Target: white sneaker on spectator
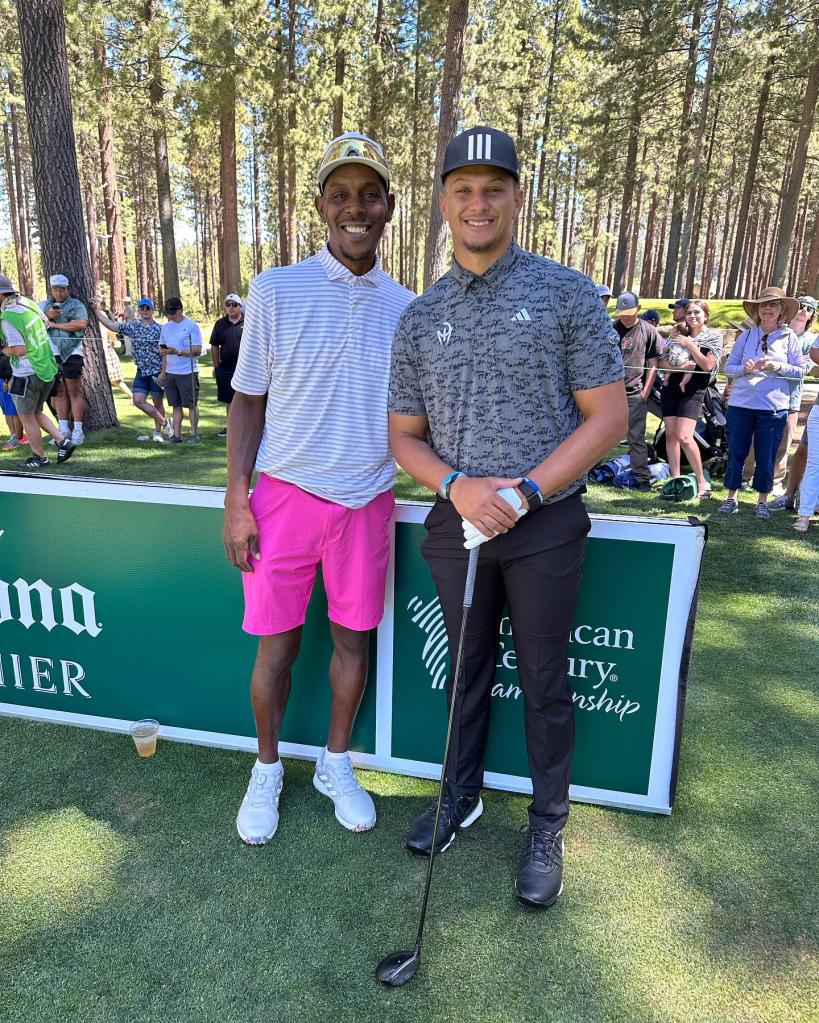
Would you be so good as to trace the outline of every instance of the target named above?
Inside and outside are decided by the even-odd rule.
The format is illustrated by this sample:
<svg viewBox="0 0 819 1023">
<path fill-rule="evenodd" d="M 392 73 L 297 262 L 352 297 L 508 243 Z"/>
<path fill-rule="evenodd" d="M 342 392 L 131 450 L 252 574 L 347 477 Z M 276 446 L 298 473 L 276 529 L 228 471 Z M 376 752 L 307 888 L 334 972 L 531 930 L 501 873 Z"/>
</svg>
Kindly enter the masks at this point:
<svg viewBox="0 0 819 1023">
<path fill-rule="evenodd" d="M 161 431 L 166 437 L 170 438 L 173 434 L 173 427 L 171 419 L 167 418 L 164 425 L 161 427 Z"/>
<path fill-rule="evenodd" d="M 774 485 L 770 493 L 774 497 L 779 497 L 785 493 L 785 488 L 784 484 L 780 482 Z"/>
<path fill-rule="evenodd" d="M 275 835 L 279 821 L 279 800 L 283 785 L 283 766 L 279 760 L 278 770 L 262 771 L 256 765 L 252 771 L 249 785 L 239 810 L 236 821 L 237 831 L 244 842 L 250 845 L 263 845 Z"/>
<path fill-rule="evenodd" d="M 71 443 L 76 446 L 80 446 L 84 443 L 85 437 L 84 433 L 82 430 L 75 427 L 70 436 Z"/>
<path fill-rule="evenodd" d="M 360 832 L 372 829 L 376 822 L 376 812 L 374 804 L 369 794 L 359 783 L 353 771 L 352 764 L 347 753 L 341 755 L 329 754 L 325 747 L 319 755 L 313 779 L 314 788 L 334 801 L 336 819 L 348 830 Z"/>
<path fill-rule="evenodd" d="M 159 430 L 154 430 L 152 434 L 152 442 L 163 443 L 165 438 L 164 439 L 163 433 Z"/>
<path fill-rule="evenodd" d="M 63 442 L 63 441 L 71 438 L 71 433 L 62 433 L 60 442 L 52 437 L 48 442 L 51 446 L 57 446 Z"/>
</svg>

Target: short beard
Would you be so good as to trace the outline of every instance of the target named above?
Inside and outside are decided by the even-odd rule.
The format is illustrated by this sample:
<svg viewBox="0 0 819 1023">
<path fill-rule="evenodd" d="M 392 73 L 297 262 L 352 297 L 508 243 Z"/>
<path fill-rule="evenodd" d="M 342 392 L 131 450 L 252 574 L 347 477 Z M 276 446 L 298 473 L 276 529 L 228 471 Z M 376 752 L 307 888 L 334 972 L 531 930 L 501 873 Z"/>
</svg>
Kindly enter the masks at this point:
<svg viewBox="0 0 819 1023">
<path fill-rule="evenodd" d="M 497 239 L 488 239 L 480 242 L 463 241 L 463 245 L 466 250 L 473 253 L 479 253 L 491 250 L 497 243 Z"/>
</svg>

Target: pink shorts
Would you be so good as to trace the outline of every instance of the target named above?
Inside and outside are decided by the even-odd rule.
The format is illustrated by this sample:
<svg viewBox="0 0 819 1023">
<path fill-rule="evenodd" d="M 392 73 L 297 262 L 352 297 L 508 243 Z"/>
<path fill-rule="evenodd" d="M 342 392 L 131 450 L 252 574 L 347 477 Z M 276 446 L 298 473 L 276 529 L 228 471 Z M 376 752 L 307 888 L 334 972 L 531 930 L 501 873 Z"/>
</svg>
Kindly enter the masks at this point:
<svg viewBox="0 0 819 1023">
<path fill-rule="evenodd" d="M 391 491 L 384 492 L 363 507 L 353 510 L 310 494 L 291 484 L 261 475 L 250 499 L 250 508 L 258 524 L 260 561 L 252 561 L 253 573 L 243 573 L 245 600 L 244 631 L 254 635 L 270 635 L 288 631 L 304 624 L 318 565 L 321 564 L 330 620 L 353 631 L 367 631 L 377 626 L 383 616 L 385 587 L 390 545 L 390 523 L 395 501 Z"/>
</svg>

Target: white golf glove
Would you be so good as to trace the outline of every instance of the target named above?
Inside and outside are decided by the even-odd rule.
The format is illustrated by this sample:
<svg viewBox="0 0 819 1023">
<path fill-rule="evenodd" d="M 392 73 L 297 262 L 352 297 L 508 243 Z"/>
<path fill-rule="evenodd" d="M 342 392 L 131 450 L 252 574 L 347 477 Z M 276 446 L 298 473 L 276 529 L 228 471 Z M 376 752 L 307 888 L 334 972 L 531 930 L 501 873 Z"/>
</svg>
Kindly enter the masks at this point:
<svg viewBox="0 0 819 1023">
<path fill-rule="evenodd" d="M 464 546 L 468 551 L 499 534 L 495 533 L 492 537 L 488 537 L 466 519 L 462 519 L 462 525 L 465 539 Z M 527 513 L 528 509 L 526 502 L 522 500 L 513 488 L 503 488 L 497 492 L 500 497 L 509 504 L 519 519 Z"/>
</svg>

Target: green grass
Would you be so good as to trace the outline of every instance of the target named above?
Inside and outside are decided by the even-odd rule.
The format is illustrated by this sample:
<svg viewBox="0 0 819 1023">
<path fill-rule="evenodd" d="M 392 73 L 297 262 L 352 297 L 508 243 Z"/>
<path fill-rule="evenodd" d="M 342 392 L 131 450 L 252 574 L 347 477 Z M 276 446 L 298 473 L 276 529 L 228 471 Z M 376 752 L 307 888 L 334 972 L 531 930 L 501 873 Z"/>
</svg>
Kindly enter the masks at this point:
<svg viewBox="0 0 819 1023">
<path fill-rule="evenodd" d="M 155 759 L 140 761 L 126 737 L 0 718 L 3 770 L 0 810 L 0 959 L 3 1023 L 248 1023 L 276 1021 L 553 1021 L 563 1023 L 802 1023 L 815 1018 L 818 981 L 816 875 L 819 596 L 816 527 L 803 539 L 792 534 L 790 515 L 758 523 L 744 494 L 739 517 L 715 515 L 715 504 L 667 506 L 655 496 L 591 487 L 587 506 L 596 513 L 701 515 L 710 525 L 684 731 L 677 805 L 668 819 L 574 805 L 568 827 L 566 889 L 559 903 L 543 915 L 522 910 L 510 895 L 527 799 L 490 791 L 485 817 L 437 862 L 422 970 L 407 988 L 388 992 L 374 982 L 373 967 L 386 952 L 412 944 L 426 866 L 402 849 L 406 826 L 434 794 L 432 783 L 367 771 L 363 777 L 379 808 L 379 827 L 364 836 L 344 832 L 311 784 L 311 765 L 288 760 L 280 832 L 268 847 L 250 850 L 237 839 L 233 821 L 252 761 L 250 755 L 163 742 Z M 222 423 L 208 372 L 203 369 L 203 445 L 171 449 L 135 442 L 141 417 L 117 398 L 124 430 L 91 439 L 72 459 L 70 471 L 116 478 L 223 484 L 225 443 L 211 436 Z M 404 478 L 397 489 L 404 498 L 424 496 Z M 173 678 L 173 665 L 150 665 L 145 666 Z"/>
</svg>

